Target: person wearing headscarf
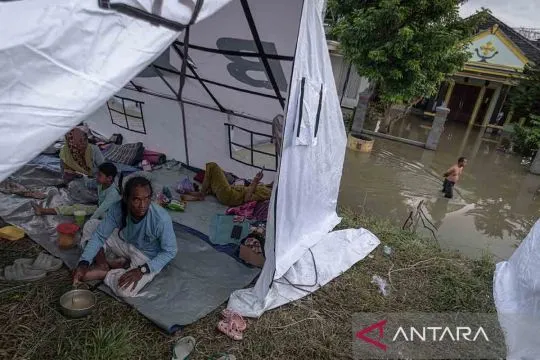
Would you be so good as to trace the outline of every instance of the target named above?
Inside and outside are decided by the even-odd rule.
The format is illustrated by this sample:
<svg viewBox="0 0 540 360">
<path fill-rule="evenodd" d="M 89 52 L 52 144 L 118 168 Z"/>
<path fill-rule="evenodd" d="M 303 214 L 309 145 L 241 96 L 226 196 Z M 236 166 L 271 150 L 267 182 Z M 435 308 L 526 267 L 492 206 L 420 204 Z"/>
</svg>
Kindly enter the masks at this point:
<svg viewBox="0 0 540 360">
<path fill-rule="evenodd" d="M 98 167 L 104 162 L 104 157 L 97 145 L 89 144 L 85 127 L 80 126 L 74 128 L 67 133 L 65 137 L 66 142 L 60 152 L 60 156 L 64 179 L 67 182 L 82 176 L 95 177 L 98 171 Z"/>
</svg>

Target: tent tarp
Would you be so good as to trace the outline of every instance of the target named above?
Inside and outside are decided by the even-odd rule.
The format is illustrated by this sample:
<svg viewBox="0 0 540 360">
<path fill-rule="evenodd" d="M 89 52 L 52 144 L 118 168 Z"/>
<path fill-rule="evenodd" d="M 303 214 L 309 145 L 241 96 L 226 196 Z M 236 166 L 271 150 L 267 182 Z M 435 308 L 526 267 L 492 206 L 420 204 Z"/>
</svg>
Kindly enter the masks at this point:
<svg viewBox="0 0 540 360">
<path fill-rule="evenodd" d="M 122 133 L 127 141 L 142 141 L 150 149 L 164 152 L 192 166 L 203 168 L 206 162 L 217 162 L 225 169 L 245 178 L 252 178 L 261 166 L 266 166 L 265 181 L 275 180 L 270 206 L 265 246 L 266 262 L 255 288 L 234 294 L 231 306 L 246 314 L 260 314 L 265 310 L 301 296 L 295 288 L 281 285 L 285 276 L 300 284 L 312 284 L 313 270 L 317 270 L 318 285 L 306 287 L 310 292 L 335 277 L 368 254 L 379 243 L 375 236 L 365 230 L 331 231 L 340 222 L 336 208 L 346 142 L 346 136 L 321 17 L 324 0 L 205 0 L 197 22 L 182 34 L 114 11 L 100 9 L 92 2 L 83 4 L 73 0 L 56 0 L 52 2 L 27 1 L 0 6 L 0 21 L 8 30 L 0 35 L 0 127 L 14 136 L 0 145 L 0 181 L 85 117 L 92 128 L 104 134 Z M 264 152 L 275 148 L 272 142 L 272 119 L 277 115 L 285 115 L 280 163 L 273 152 L 265 161 Z M 161 9 L 163 16 L 186 21 L 189 9 L 178 4 Z M 8 11 L 29 12 L 30 25 L 18 23 Z M 122 0 L 127 4 L 154 11 L 151 1 Z M 23 151 L 14 147 L 20 143 L 27 144 Z M 317 264 L 309 263 L 312 253 Z"/>
<path fill-rule="evenodd" d="M 97 1 L 58 0 L 50 1 L 29 0 L 0 3 L 0 21 L 3 30 L 0 35 L 0 126 L 5 136 L 0 143 L 0 181 L 31 160 L 41 151 L 94 111 L 158 56 L 179 36 L 177 32 L 109 10 L 99 9 Z M 227 4 L 230 0 L 205 0 L 197 21 L 203 20 Z M 178 6 L 175 11 L 181 20 L 192 15 L 184 6 Z"/>
<path fill-rule="evenodd" d="M 537 359 L 540 352 L 540 341 L 537 335 L 540 329 L 540 281 L 538 275 L 540 271 L 540 220 L 538 220 L 524 240 L 508 260 L 497 264 L 494 276 L 494 298 L 500 324 L 505 336 L 505 340 L 507 347 L 507 359 Z"/>
</svg>

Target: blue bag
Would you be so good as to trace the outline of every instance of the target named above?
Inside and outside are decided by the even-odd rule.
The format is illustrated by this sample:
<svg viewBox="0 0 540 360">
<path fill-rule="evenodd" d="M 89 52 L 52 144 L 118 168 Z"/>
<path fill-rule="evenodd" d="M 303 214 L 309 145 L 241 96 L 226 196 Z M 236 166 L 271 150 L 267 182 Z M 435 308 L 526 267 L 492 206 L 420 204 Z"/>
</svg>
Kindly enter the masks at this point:
<svg viewBox="0 0 540 360">
<path fill-rule="evenodd" d="M 249 221 L 237 222 L 233 221 L 235 215 L 216 214 L 212 219 L 210 226 L 209 239 L 212 244 L 219 245 L 223 245 L 232 243 L 236 244 L 240 244 L 240 241 L 249 234 L 250 226 Z"/>
</svg>

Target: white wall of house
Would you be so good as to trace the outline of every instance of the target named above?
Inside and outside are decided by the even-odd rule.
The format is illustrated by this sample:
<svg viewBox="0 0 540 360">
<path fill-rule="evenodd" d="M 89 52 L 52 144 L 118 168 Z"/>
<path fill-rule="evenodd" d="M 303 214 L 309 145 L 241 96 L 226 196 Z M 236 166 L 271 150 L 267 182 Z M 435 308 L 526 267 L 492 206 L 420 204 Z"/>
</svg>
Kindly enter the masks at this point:
<svg viewBox="0 0 540 360">
<path fill-rule="evenodd" d="M 355 108 L 357 105 L 360 93 L 364 92 L 369 86 L 369 80 L 364 77 L 360 77 L 352 65 L 350 72 L 349 71 L 350 63 L 346 61 L 342 55 L 336 52 L 331 52 L 331 60 L 333 73 L 338 94 L 341 100 L 342 107 L 349 108 Z M 346 85 L 345 92 L 344 90 L 345 84 Z M 348 75 L 348 81 L 347 82 L 347 74 Z"/>
</svg>

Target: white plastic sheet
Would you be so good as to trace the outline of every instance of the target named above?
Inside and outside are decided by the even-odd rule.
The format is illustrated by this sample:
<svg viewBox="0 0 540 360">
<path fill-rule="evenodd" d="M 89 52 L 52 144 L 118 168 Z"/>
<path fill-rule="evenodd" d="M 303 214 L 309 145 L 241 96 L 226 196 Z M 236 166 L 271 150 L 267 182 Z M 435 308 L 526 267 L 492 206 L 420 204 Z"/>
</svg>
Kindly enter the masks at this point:
<svg viewBox="0 0 540 360">
<path fill-rule="evenodd" d="M 332 232 L 326 235 L 286 272 L 282 278 L 274 281 L 265 299 L 261 300 L 252 289 L 246 289 L 235 291 L 230 298 L 228 307 L 247 317 L 260 317 L 264 312 L 301 298 L 317 290 L 364 258 L 380 244 L 379 239 L 366 229 L 349 229 L 345 230 Z"/>
<path fill-rule="evenodd" d="M 494 279 L 494 297 L 500 324 L 504 332 L 507 348 L 507 359 L 538 359 L 540 352 L 540 339 L 538 335 L 540 329 L 540 220 L 538 220 L 527 236 L 509 259 L 497 264 Z"/>
<path fill-rule="evenodd" d="M 178 33 L 119 13 L 98 8 L 98 1 L 59 0 L 49 1 L 27 0 L 0 4 L 0 22 L 2 29 L 0 37 L 0 130 L 5 135 L 0 144 L 0 182 L 35 156 L 101 105 L 153 60 L 177 38 Z M 230 0 L 206 1 L 199 15 L 199 21 L 226 5 Z"/>
<path fill-rule="evenodd" d="M 318 241 L 338 224 L 340 220 L 336 214 L 337 200 L 346 146 L 346 137 L 339 100 L 335 86 L 319 7 L 311 3 L 305 3 L 298 40 L 295 64 L 284 133 L 284 146 L 280 169 L 277 205 L 276 234 L 276 271 L 274 278 L 279 278 Z M 302 78 L 313 87 L 314 91 L 305 91 L 303 100 L 310 111 L 302 115 L 309 118 L 310 125 L 300 131 L 306 145 L 300 145 L 296 142 L 300 121 L 299 116 Z M 315 131 L 315 120 L 321 83 L 323 87 L 323 94 L 318 131 Z"/>
</svg>

